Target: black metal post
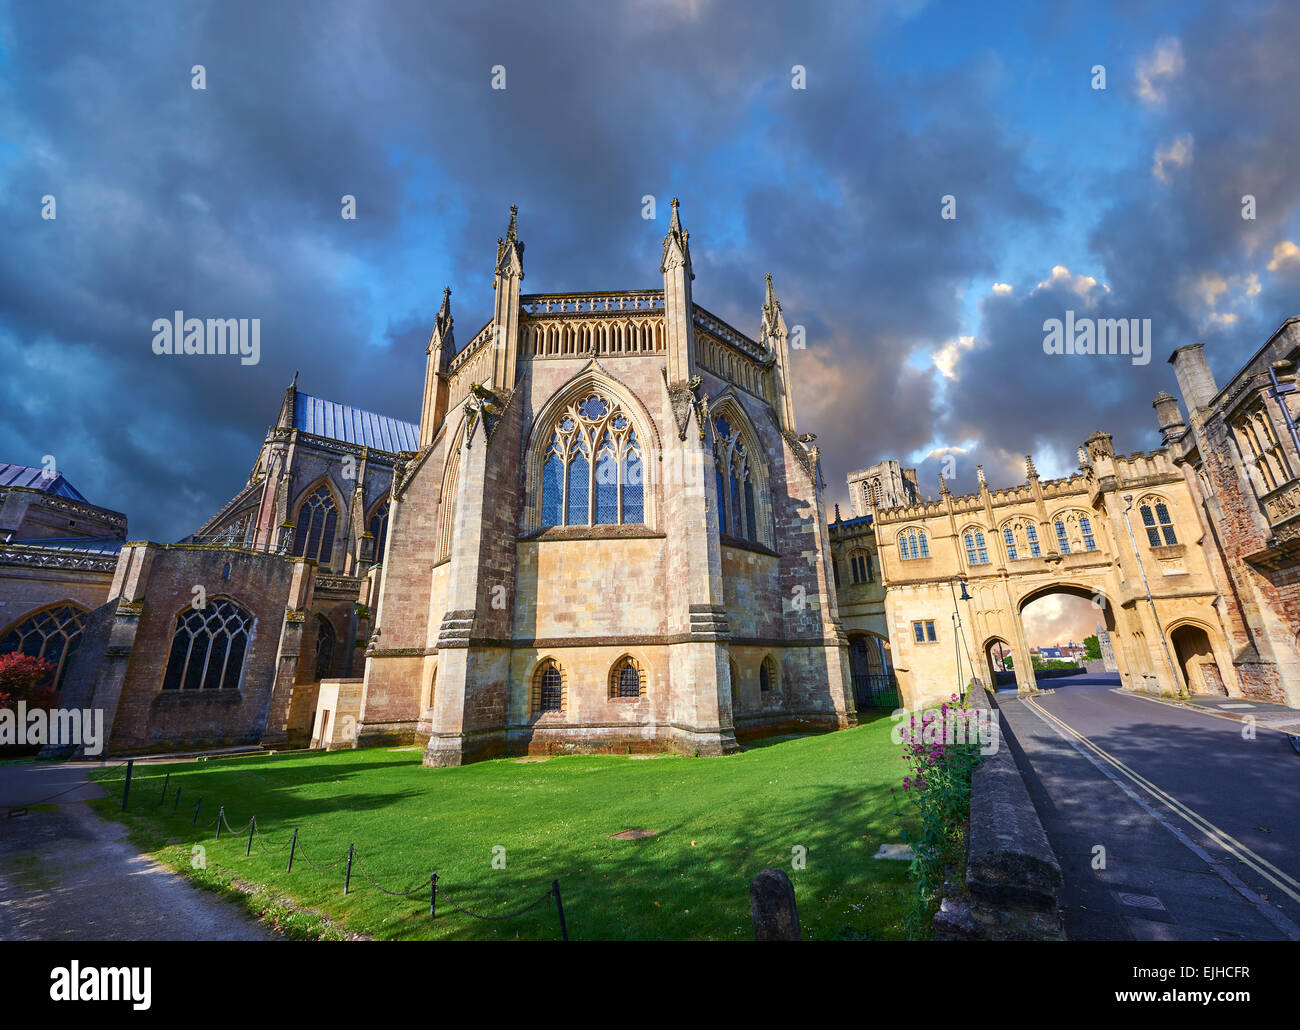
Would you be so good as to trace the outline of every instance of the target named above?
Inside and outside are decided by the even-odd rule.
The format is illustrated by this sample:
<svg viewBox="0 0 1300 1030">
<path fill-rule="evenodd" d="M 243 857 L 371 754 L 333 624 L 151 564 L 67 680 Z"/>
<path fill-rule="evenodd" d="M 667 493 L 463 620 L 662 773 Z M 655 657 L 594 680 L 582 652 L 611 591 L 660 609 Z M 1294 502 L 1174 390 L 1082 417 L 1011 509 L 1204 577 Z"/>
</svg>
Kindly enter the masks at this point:
<svg viewBox="0 0 1300 1030">
<path fill-rule="evenodd" d="M 298 837 L 298 829 L 295 828 L 292 835 L 290 853 L 286 873 L 291 872 L 293 863 L 294 856 L 296 851 L 296 845 Z"/>
<path fill-rule="evenodd" d="M 194 810 L 192 821 L 192 827 L 196 825 L 202 802 L 202 796 L 200 796 Z"/>
<path fill-rule="evenodd" d="M 173 815 L 177 814 L 179 803 L 183 789 L 183 786 L 178 786 L 178 790 L 174 796 Z"/>
<path fill-rule="evenodd" d="M 568 940 L 567 928 L 558 879 L 553 881 L 552 889 L 554 896 L 557 908 L 563 942 Z"/>
<path fill-rule="evenodd" d="M 250 818 L 250 825 L 247 848 L 246 849 L 246 857 L 251 856 L 251 847 L 253 840 L 255 825 L 255 816 Z"/>
<path fill-rule="evenodd" d="M 354 845 L 350 843 L 349 848 L 345 878 L 345 895 L 349 892 L 350 884 L 350 877 L 353 861 L 354 849 Z"/>
<path fill-rule="evenodd" d="M 219 806 L 219 812 L 216 823 L 216 832 L 215 839 L 219 840 L 222 824 L 224 820 L 224 805 Z"/>
<path fill-rule="evenodd" d="M 133 771 L 134 760 L 128 760 L 126 774 L 123 798 L 122 803 L 122 810 L 126 810 L 128 802 L 130 788 Z"/>
<path fill-rule="evenodd" d="M 164 803 L 169 784 L 170 772 L 166 771 L 164 784 L 158 805 L 159 807 Z"/>
<path fill-rule="evenodd" d="M 430 918 L 435 919 L 437 884 L 438 877 L 436 872 L 432 872 L 430 879 L 431 894 L 430 895 Z"/>
</svg>

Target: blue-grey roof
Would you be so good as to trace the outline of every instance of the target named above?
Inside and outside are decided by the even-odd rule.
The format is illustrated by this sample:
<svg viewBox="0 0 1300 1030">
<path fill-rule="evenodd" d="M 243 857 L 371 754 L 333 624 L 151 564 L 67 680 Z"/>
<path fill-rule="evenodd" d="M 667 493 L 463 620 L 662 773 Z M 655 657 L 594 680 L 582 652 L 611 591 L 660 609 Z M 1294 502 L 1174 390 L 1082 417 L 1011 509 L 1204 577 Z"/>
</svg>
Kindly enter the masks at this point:
<svg viewBox="0 0 1300 1030">
<path fill-rule="evenodd" d="M 0 462 L 0 486 L 27 487 L 86 503 L 91 503 L 65 479 L 60 472 L 48 477 L 44 469 Z"/>
<path fill-rule="evenodd" d="M 68 537 L 66 538 L 49 538 L 12 540 L 11 543 L 24 546 L 34 546 L 72 552 L 94 554 L 119 554 L 126 541 L 119 538 L 107 537 Z"/>
<path fill-rule="evenodd" d="M 301 431 L 332 439 L 394 453 L 418 450 L 419 429 L 417 425 L 302 393 L 295 392 L 295 427 Z"/>
</svg>

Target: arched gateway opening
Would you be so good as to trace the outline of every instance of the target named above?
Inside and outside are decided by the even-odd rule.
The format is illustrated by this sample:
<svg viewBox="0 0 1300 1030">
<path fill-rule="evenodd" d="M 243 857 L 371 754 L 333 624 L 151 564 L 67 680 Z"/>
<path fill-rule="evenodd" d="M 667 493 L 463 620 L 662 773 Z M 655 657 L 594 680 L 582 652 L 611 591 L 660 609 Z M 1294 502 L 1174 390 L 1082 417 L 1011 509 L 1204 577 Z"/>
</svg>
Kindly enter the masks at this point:
<svg viewBox="0 0 1300 1030">
<path fill-rule="evenodd" d="M 871 633 L 851 634 L 849 640 L 849 654 L 856 708 L 894 708 L 899 704 L 897 684 L 890 657 L 890 645 L 886 639 Z"/>
<path fill-rule="evenodd" d="M 1014 689 L 1017 683 L 1010 643 L 1001 637 L 994 637 L 987 641 L 984 648 L 984 655 L 990 678 L 996 689 Z"/>
<path fill-rule="evenodd" d="M 1087 660 L 1085 642 L 1088 637 L 1105 635 L 1116 651 L 1120 651 L 1117 614 L 1110 600 L 1100 588 L 1082 583 L 1057 583 L 1038 587 L 1025 594 L 1019 601 L 1018 614 L 1025 643 L 1031 651 L 1030 662 L 1037 667 L 1029 675 L 1017 670 L 1016 682 L 1019 689 L 1024 690 L 1028 682 L 1039 688 L 1073 683 L 1120 686 L 1122 681 L 1118 672 L 1094 671 L 1073 672 L 1071 666 L 1083 668 Z"/>
<path fill-rule="evenodd" d="M 1170 634 L 1170 640 L 1184 685 L 1190 695 L 1212 695 L 1224 697 L 1229 695 L 1214 653 L 1210 639 L 1205 629 L 1197 625 L 1188 623 L 1175 627 Z"/>
</svg>

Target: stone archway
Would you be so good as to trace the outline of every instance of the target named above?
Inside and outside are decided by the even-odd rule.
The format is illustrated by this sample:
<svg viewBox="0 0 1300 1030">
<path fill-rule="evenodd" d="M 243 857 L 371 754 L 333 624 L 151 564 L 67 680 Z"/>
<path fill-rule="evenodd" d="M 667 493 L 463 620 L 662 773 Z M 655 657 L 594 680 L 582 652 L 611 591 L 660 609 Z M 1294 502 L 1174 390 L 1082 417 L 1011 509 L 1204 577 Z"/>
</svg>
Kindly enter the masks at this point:
<svg viewBox="0 0 1300 1030">
<path fill-rule="evenodd" d="M 996 687 L 1016 686 L 1017 678 L 1011 645 L 1005 638 L 995 636 L 986 641 L 983 648 L 983 653 L 992 684 Z"/>
<path fill-rule="evenodd" d="M 855 704 L 858 709 L 877 707 L 896 707 L 898 703 L 897 686 L 890 657 L 890 644 L 885 638 L 865 632 L 849 634 L 849 654 Z"/>
<path fill-rule="evenodd" d="M 1130 648 L 1121 645 L 1125 639 L 1119 615 L 1106 589 L 1098 585 L 1075 581 L 1038 583 L 1023 593 L 1016 602 L 1017 630 L 1027 649 L 1031 642 L 1027 638 L 1024 623 L 1026 610 L 1036 603 L 1057 594 L 1080 598 L 1089 602 L 1095 621 L 1104 627 L 1112 642 L 1122 684 L 1127 686 L 1126 661 Z M 1033 668 L 1016 669 L 1016 684 L 1019 692 L 1038 690 L 1038 678 Z"/>
<path fill-rule="evenodd" d="M 1228 690 L 1209 635 L 1205 628 L 1195 623 L 1185 622 L 1172 628 L 1169 633 L 1169 639 L 1184 686 L 1189 694 L 1228 696 Z"/>
</svg>

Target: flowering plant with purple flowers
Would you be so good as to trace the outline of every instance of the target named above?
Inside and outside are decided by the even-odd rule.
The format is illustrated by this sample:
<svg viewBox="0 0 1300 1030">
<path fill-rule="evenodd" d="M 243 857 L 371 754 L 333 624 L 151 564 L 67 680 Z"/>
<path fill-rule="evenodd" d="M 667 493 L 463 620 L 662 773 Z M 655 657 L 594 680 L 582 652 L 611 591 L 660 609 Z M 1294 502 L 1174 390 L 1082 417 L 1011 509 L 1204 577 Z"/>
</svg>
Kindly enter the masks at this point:
<svg viewBox="0 0 1300 1030">
<path fill-rule="evenodd" d="M 905 923 L 913 937 L 928 936 L 930 922 L 948 867 L 960 866 L 964 860 L 966 832 L 968 823 L 971 772 L 980 759 L 979 743 L 953 731 L 953 726 L 970 710 L 967 702 L 954 695 L 939 707 L 912 714 L 896 731 L 910 769 L 901 784 L 911 801 L 922 830 L 910 841 L 914 857 L 909 871 L 917 887 L 915 904 Z"/>
</svg>

